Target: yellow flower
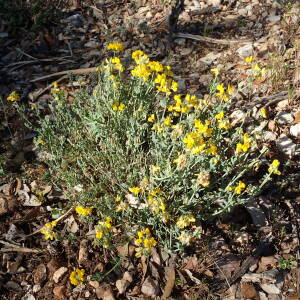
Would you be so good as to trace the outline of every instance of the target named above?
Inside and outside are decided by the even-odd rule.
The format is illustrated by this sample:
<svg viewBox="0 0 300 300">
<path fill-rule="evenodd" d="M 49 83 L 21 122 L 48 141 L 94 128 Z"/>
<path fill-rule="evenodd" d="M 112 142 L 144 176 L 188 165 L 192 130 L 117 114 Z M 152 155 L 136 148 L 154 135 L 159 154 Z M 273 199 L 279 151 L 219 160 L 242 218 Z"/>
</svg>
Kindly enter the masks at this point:
<svg viewBox="0 0 300 300">
<path fill-rule="evenodd" d="M 174 159 L 173 162 L 177 164 L 177 166 L 181 168 L 185 166 L 186 164 L 186 156 L 187 155 L 178 153 L 179 157 L 178 155 L 178 158 Z"/>
<path fill-rule="evenodd" d="M 92 213 L 92 208 L 87 207 L 87 208 L 82 207 L 84 206 L 77 206 L 75 209 L 75 210 L 78 214 L 82 216 L 86 216 Z"/>
<path fill-rule="evenodd" d="M 223 129 L 227 130 L 231 128 L 231 125 L 229 121 L 227 120 L 219 120 L 218 123 L 218 127 L 219 129 Z"/>
<path fill-rule="evenodd" d="M 157 245 L 157 241 L 152 237 L 149 229 L 147 227 L 146 229 L 137 233 L 138 237 L 139 238 L 135 239 L 135 244 L 140 247 L 135 248 L 136 252 L 135 256 L 138 258 L 142 256 L 142 255 L 147 256 L 151 253 L 152 247 L 154 247 Z"/>
<path fill-rule="evenodd" d="M 155 173 L 160 171 L 161 169 L 161 167 L 160 166 L 156 166 L 152 165 L 151 168 L 151 172 L 150 170 L 151 174 L 155 174 Z"/>
<path fill-rule="evenodd" d="M 39 139 L 38 138 L 37 143 L 43 145 L 45 144 L 45 141 L 41 139 Z"/>
<path fill-rule="evenodd" d="M 195 222 L 196 221 L 194 217 L 191 215 L 184 215 L 180 216 L 176 223 L 176 225 L 180 228 L 184 228 L 189 226 L 190 224 Z"/>
<path fill-rule="evenodd" d="M 121 103 L 119 104 L 112 104 L 112 110 L 115 111 L 124 111 L 125 107 L 125 104 Z"/>
<path fill-rule="evenodd" d="M 128 209 L 128 204 L 123 201 L 122 200 L 116 208 L 116 212 L 120 212 L 125 211 Z"/>
<path fill-rule="evenodd" d="M 145 81 L 148 81 L 150 74 L 151 76 L 151 71 L 148 69 L 146 65 L 142 64 L 137 66 L 131 71 L 132 76 L 141 78 Z"/>
<path fill-rule="evenodd" d="M 163 131 L 163 127 L 158 123 L 156 123 L 156 125 L 155 123 L 151 129 L 154 130 L 159 134 L 161 134 Z"/>
<path fill-rule="evenodd" d="M 172 122 L 172 121 L 171 117 L 168 117 L 164 119 L 164 125 L 166 126 L 170 126 Z"/>
<path fill-rule="evenodd" d="M 253 59 L 253 56 L 250 56 L 248 57 L 244 60 L 248 63 L 252 63 Z"/>
<path fill-rule="evenodd" d="M 155 115 L 153 114 L 152 113 L 150 117 L 148 117 L 148 122 L 154 123 L 155 121 Z"/>
<path fill-rule="evenodd" d="M 85 271 L 84 269 L 78 269 L 78 268 L 70 274 L 70 283 L 74 285 L 78 285 L 86 279 L 84 277 Z"/>
<path fill-rule="evenodd" d="M 213 68 L 210 70 L 215 76 L 216 78 L 219 74 L 219 70 L 217 68 Z"/>
<path fill-rule="evenodd" d="M 113 68 L 118 71 L 121 72 L 125 71 L 124 70 L 124 68 L 119 58 L 117 57 L 113 57 L 115 58 L 111 58 L 110 62 L 113 64 Z"/>
<path fill-rule="evenodd" d="M 276 159 L 277 160 L 273 160 L 272 164 L 269 166 L 268 171 L 268 172 L 272 174 L 281 175 L 281 173 L 278 169 L 278 168 L 280 164 L 280 162 Z"/>
<path fill-rule="evenodd" d="M 105 226 L 110 229 L 112 227 L 111 222 L 112 222 L 112 218 L 111 217 L 107 217 L 105 221 Z"/>
<path fill-rule="evenodd" d="M 133 187 L 129 188 L 129 191 L 134 194 L 137 195 L 140 193 L 141 189 L 140 187 Z"/>
<path fill-rule="evenodd" d="M 245 183 L 244 183 L 241 181 L 239 181 L 238 185 L 234 188 L 234 192 L 237 194 L 241 194 L 242 192 L 246 187 Z"/>
<path fill-rule="evenodd" d="M 247 152 L 249 150 L 250 146 L 250 142 L 248 134 L 245 133 L 243 137 L 244 141 L 243 140 L 243 144 L 239 143 L 237 144 L 236 151 L 237 153 L 242 152 Z"/>
<path fill-rule="evenodd" d="M 224 118 L 224 111 L 222 111 L 216 115 L 215 116 L 216 119 L 219 120 Z"/>
<path fill-rule="evenodd" d="M 57 233 L 53 232 L 54 227 L 58 224 L 57 223 L 56 221 L 52 221 L 51 223 L 46 223 L 42 229 L 41 232 L 44 236 L 46 240 L 50 239 L 51 240 L 55 239 L 57 237 Z"/>
<path fill-rule="evenodd" d="M 140 50 L 137 50 L 132 53 L 132 58 L 136 63 L 137 64 L 147 64 L 149 62 L 149 58 L 148 57 L 144 52 Z"/>
<path fill-rule="evenodd" d="M 267 112 L 266 108 L 262 108 L 260 111 L 261 114 L 263 118 L 267 118 Z"/>
<path fill-rule="evenodd" d="M 8 96 L 6 100 L 9 101 L 18 101 L 20 98 L 20 96 L 18 92 L 16 91 L 12 91 Z"/>
<path fill-rule="evenodd" d="M 120 43 L 116 42 L 117 43 L 109 43 L 106 48 L 109 50 L 113 50 L 114 51 L 119 52 L 124 50 L 124 46 Z"/>
<path fill-rule="evenodd" d="M 160 63 L 156 61 L 150 61 L 148 64 L 149 69 L 152 71 L 158 72 L 162 72 L 163 70 L 163 65 Z"/>
</svg>

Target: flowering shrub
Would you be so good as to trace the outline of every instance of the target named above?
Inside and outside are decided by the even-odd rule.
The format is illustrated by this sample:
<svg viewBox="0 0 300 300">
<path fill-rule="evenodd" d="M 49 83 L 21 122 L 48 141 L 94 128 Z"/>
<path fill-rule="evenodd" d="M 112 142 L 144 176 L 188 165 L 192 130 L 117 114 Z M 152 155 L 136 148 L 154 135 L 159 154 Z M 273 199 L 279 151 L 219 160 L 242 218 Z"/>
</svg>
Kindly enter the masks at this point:
<svg viewBox="0 0 300 300">
<path fill-rule="evenodd" d="M 45 142 L 38 145 L 46 154 L 51 179 L 64 190 L 69 199 L 75 203 L 77 212 L 84 216 L 91 213 L 91 208 L 95 209 L 95 214 L 101 221 L 95 227 L 95 237 L 104 247 L 108 247 L 111 236 L 111 217 L 116 225 L 120 224 L 125 234 L 134 230 L 136 224 L 140 228 L 151 228 L 152 238 L 149 229 L 141 230 L 135 243 L 138 247 L 137 256 L 146 255 L 159 242 L 169 249 L 177 249 L 193 240 L 199 233 L 199 221 L 228 210 L 258 194 L 274 174 L 280 174 L 278 170 L 279 162 L 271 164 L 267 173 L 265 167 L 261 165 L 266 149 L 259 149 L 253 136 L 240 127 L 233 127 L 229 116 L 234 87 L 218 82 L 218 69 L 211 70 L 215 75 L 211 88 L 211 93 L 202 98 L 186 93 L 178 93 L 178 86 L 170 66 L 166 66 L 156 61 L 152 61 L 141 49 L 132 53 L 133 66 L 126 69 L 123 59 L 119 57 L 112 57 L 98 67 L 99 79 L 92 92 L 83 89 L 70 104 L 62 96 L 56 84 L 54 92 L 55 98 L 50 107 L 52 113 L 40 120 L 39 138 Z M 116 52 L 121 52 L 124 48 L 117 44 L 109 44 L 107 48 Z"/>
</svg>

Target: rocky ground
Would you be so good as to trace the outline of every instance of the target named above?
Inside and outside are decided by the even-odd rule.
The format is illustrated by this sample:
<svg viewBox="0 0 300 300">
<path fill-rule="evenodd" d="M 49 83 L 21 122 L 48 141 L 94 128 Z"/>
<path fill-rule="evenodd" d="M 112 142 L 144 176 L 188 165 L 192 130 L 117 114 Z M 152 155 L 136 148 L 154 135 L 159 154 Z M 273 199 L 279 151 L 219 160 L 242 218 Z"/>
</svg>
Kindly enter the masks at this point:
<svg viewBox="0 0 300 300">
<path fill-rule="evenodd" d="M 167 21 L 172 7 L 169 1 L 88 1 L 80 6 L 63 8 L 60 18 L 36 31 L 18 28 L 18 35 L 3 21 L 0 28 L 0 87 L 2 100 L 13 90 L 19 91 L 23 103 L 43 108 L 51 98 L 52 81 L 57 80 L 71 99 L 82 82 L 87 85 L 96 67 L 107 55 L 104 45 L 111 41 L 119 41 L 125 45 L 125 58 L 134 50 L 141 49 L 155 59 L 172 66 L 181 90 L 188 90 L 204 97 L 213 78 L 211 68 L 219 68 L 222 81 L 241 88 L 234 100 L 232 119 L 235 124 L 243 120 L 262 142 L 287 165 L 278 183 L 252 202 L 236 208 L 230 213 L 203 224 L 201 240 L 187 249 L 184 255 L 169 254 L 162 249 L 154 250 L 149 259 L 141 260 L 134 258 L 134 246 L 129 244 L 110 251 L 91 247 L 92 242 L 88 234 L 90 228 L 67 206 L 67 200 L 54 186 L 41 184 L 41 178 L 46 167 L 39 159 L 39 154 L 32 142 L 35 133 L 24 126 L 24 121 L 16 113 L 16 108 L 3 100 L 0 110 L 0 155 L 6 159 L 6 174 L 0 178 L 0 283 L 3 299 L 162 299 L 300 299 L 299 234 L 300 175 L 299 171 L 300 137 L 300 62 L 300 3 L 296 1 L 245 0 L 241 1 L 201 0 L 185 1 L 186 8 L 179 18 L 178 31 L 170 42 Z M 44 241 L 39 229 L 54 216 L 59 216 L 60 227 L 65 237 L 62 241 Z M 74 288 L 69 281 L 70 272 L 76 267 L 83 267 L 88 275 L 84 284 Z M 257 79 L 252 76 L 255 70 L 262 73 Z M 261 108 L 266 108 L 266 115 L 261 117 Z M 253 55 L 252 64 L 244 60 Z M 84 77 L 80 84 L 76 74 Z"/>
</svg>

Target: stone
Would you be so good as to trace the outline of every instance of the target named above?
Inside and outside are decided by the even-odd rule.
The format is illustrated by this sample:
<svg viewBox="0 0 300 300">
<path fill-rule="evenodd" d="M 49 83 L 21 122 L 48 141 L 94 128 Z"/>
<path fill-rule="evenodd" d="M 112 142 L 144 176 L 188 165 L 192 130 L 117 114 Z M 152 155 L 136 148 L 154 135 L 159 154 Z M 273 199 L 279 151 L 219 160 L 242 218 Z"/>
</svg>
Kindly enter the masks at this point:
<svg viewBox="0 0 300 300">
<path fill-rule="evenodd" d="M 54 287 L 53 292 L 54 295 L 60 299 L 64 299 L 66 296 L 67 289 L 66 286 L 62 285 L 63 286 L 58 286 Z"/>
<path fill-rule="evenodd" d="M 58 283 L 62 277 L 68 270 L 68 268 L 64 267 L 60 267 L 59 269 L 54 272 L 53 277 L 53 281 L 56 283 Z"/>
<path fill-rule="evenodd" d="M 275 22 L 273 23 L 278 22 L 281 20 L 281 16 L 279 15 L 272 15 L 268 17 L 267 20 L 269 22 Z"/>
<path fill-rule="evenodd" d="M 141 291 L 144 295 L 151 297 L 156 296 L 158 296 L 159 292 L 159 288 L 157 284 L 151 277 L 147 277 L 142 286 Z"/>
<path fill-rule="evenodd" d="M 178 38 L 174 40 L 174 44 L 175 43 L 181 46 L 184 46 L 185 44 L 186 39 L 182 38 Z"/>
<path fill-rule="evenodd" d="M 9 290 L 10 290 L 18 292 L 22 291 L 22 289 L 18 283 L 14 281 L 8 281 L 5 285 L 5 287 Z"/>
<path fill-rule="evenodd" d="M 289 99 L 284 99 L 286 100 L 283 100 L 279 102 L 278 103 L 276 107 L 277 109 L 281 111 L 281 110 L 285 109 L 290 105 L 289 102 L 290 102 Z"/>
<path fill-rule="evenodd" d="M 36 298 L 31 294 L 27 294 L 20 299 L 22 300 L 35 300 Z"/>
<path fill-rule="evenodd" d="M 207 0 L 207 5 L 211 5 L 215 7 L 219 7 L 221 4 L 221 0 Z"/>
<path fill-rule="evenodd" d="M 116 286 L 118 290 L 118 291 L 120 294 L 124 294 L 129 286 L 130 284 L 130 282 L 124 279 L 121 279 L 116 281 Z"/>
<path fill-rule="evenodd" d="M 260 286 L 262 289 L 263 290 L 268 294 L 276 294 L 276 295 L 280 294 L 280 290 L 277 288 L 275 284 L 268 284 L 262 283 L 264 284 L 260 284 Z"/>
<path fill-rule="evenodd" d="M 245 58 L 250 56 L 253 55 L 254 49 L 252 44 L 248 44 L 244 45 L 244 46 L 240 48 L 236 51 L 240 57 Z"/>
<path fill-rule="evenodd" d="M 41 289 L 41 285 L 39 284 L 35 284 L 32 289 L 33 294 L 34 293 L 38 293 Z"/>
<path fill-rule="evenodd" d="M 297 146 L 297 145 L 293 143 L 293 142 L 290 138 L 285 135 L 281 135 L 276 141 L 276 144 L 280 151 L 289 156 L 290 157 L 294 156 L 296 154 Z"/>
<path fill-rule="evenodd" d="M 210 53 L 203 57 L 199 59 L 202 62 L 207 65 L 210 65 L 211 64 L 218 59 L 221 55 L 220 53 L 216 53 L 210 52 Z"/>
<path fill-rule="evenodd" d="M 96 289 L 100 287 L 100 285 L 98 281 L 89 281 L 89 283 L 92 287 Z"/>
<path fill-rule="evenodd" d="M 300 137 L 300 123 L 293 125 L 290 127 L 290 134 L 295 137 Z"/>
<path fill-rule="evenodd" d="M 254 286 L 254 285 L 248 283 L 242 282 L 241 283 L 241 293 L 244 298 L 249 299 L 255 299 L 257 295 L 257 292 Z"/>
<path fill-rule="evenodd" d="M 279 124 L 283 125 L 292 123 L 294 120 L 293 114 L 288 112 L 281 111 L 280 113 L 279 111 L 275 117 L 275 121 Z"/>
<path fill-rule="evenodd" d="M 44 264 L 40 264 L 34 269 L 33 274 L 33 280 L 35 284 L 40 284 L 46 280 L 47 278 L 47 273 L 46 266 Z"/>
<path fill-rule="evenodd" d="M 131 274 L 127 271 L 126 271 L 123 276 L 123 280 L 124 279 L 131 283 L 133 280 L 133 278 Z"/>
<path fill-rule="evenodd" d="M 203 86 L 207 86 L 213 79 L 213 75 L 211 74 L 204 74 L 199 77 L 199 81 Z"/>
<path fill-rule="evenodd" d="M 270 142 L 275 141 L 277 137 L 277 136 L 274 132 L 270 131 L 264 131 L 263 134 L 263 141 Z"/>
</svg>

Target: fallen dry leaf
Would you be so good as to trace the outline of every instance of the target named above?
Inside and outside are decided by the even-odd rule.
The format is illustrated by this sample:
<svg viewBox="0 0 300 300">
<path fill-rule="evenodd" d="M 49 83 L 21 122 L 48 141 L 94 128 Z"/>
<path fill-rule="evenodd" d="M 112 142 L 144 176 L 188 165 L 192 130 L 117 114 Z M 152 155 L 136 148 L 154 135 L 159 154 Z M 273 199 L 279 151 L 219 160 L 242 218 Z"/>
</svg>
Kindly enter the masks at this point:
<svg viewBox="0 0 300 300">
<path fill-rule="evenodd" d="M 162 298 L 164 299 L 170 296 L 172 292 L 174 286 L 175 280 L 175 269 L 172 267 L 166 267 L 164 268 L 165 272 L 166 284 L 163 293 Z"/>
</svg>

